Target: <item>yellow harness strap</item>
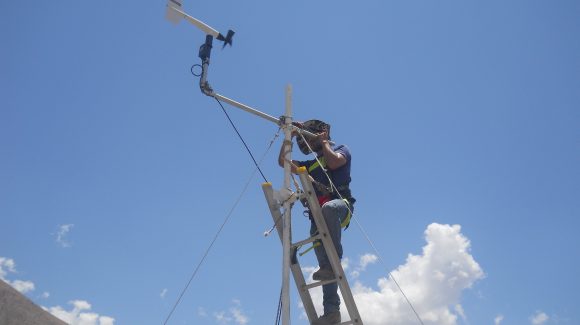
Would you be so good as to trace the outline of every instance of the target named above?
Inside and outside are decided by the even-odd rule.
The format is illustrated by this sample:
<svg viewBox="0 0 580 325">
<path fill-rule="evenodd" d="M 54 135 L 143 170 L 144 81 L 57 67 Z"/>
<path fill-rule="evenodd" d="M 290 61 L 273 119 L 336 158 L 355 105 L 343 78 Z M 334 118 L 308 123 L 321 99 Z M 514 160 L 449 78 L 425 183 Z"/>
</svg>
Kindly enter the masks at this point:
<svg viewBox="0 0 580 325">
<path fill-rule="evenodd" d="M 316 247 L 320 246 L 321 244 L 319 240 L 316 240 L 310 247 L 303 251 L 304 252 L 299 253 L 299 257 L 300 255 L 301 257 L 309 252 Z"/>
<path fill-rule="evenodd" d="M 308 172 L 310 173 L 311 172 L 315 169 L 322 165 L 322 168 L 326 168 L 326 164 L 325 157 L 322 157 L 316 161 L 308 168 Z M 320 160 L 320 165 L 319 163 Z"/>
<path fill-rule="evenodd" d="M 344 228 L 348 226 L 350 222 L 352 214 L 351 211 L 350 207 L 348 210 L 348 212 L 346 217 L 341 224 L 341 228 Z M 347 205 L 348 208 L 350 206 L 350 202 L 346 199 L 343 199 L 343 200 Z"/>
</svg>

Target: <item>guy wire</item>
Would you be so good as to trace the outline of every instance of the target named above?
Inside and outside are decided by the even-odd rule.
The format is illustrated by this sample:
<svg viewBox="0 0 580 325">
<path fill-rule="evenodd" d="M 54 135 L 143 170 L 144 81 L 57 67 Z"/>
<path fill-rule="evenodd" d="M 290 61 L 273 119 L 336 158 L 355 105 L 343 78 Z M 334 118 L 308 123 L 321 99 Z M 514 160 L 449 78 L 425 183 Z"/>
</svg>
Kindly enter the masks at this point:
<svg viewBox="0 0 580 325">
<path fill-rule="evenodd" d="M 245 147 L 250 156 L 265 182 L 268 182 L 264 174 L 260 168 L 253 155 L 251 151 L 235 125 L 231 119 L 229 115 L 222 104 L 220 100 L 214 97 L 218 103 L 235 131 Z"/>
<path fill-rule="evenodd" d="M 259 170 L 259 164 L 254 160 L 256 164 L 256 168 L 254 168 L 251 174 L 242 191 L 227 214 L 223 222 L 219 228 L 205 252 L 203 256 L 195 268 L 187 283 L 181 292 L 171 310 L 165 320 L 163 324 L 166 325 L 169 321 L 176 309 L 180 303 L 185 293 L 188 289 L 192 281 L 196 275 L 201 266 L 204 262 L 210 251 L 224 228 L 227 223 L 231 217 L 235 209 L 241 200 L 248 188 L 250 183 L 254 177 L 256 170 Z M 260 164 L 264 159 L 271 148 L 276 139 L 279 136 L 280 130 L 279 128 L 274 137 L 271 141 L 263 156 L 260 158 Z M 263 173 L 262 175 L 265 179 Z"/>
</svg>

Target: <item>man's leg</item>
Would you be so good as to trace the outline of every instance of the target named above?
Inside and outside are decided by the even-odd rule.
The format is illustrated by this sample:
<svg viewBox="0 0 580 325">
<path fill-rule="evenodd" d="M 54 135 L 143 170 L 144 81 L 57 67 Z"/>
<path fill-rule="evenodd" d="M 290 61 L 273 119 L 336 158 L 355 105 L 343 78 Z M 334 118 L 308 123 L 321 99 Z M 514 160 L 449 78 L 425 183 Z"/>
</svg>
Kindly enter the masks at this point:
<svg viewBox="0 0 580 325">
<path fill-rule="evenodd" d="M 340 298 L 338 294 L 338 285 L 335 281 L 335 283 L 328 284 L 323 286 L 323 299 L 324 315 L 328 315 L 331 313 L 339 311 L 340 302 Z"/>
<path fill-rule="evenodd" d="M 326 222 L 332 240 L 339 258 L 342 259 L 343 252 L 341 242 L 341 223 L 346 217 L 348 213 L 348 208 L 345 202 L 339 199 L 326 202 L 322 207 L 322 212 Z M 323 298 L 324 314 L 326 315 L 339 310 L 340 300 L 338 293 L 338 287 L 337 283 L 334 283 L 323 286 Z M 330 263 L 327 255 L 322 245 L 314 248 L 321 269 L 326 268 L 331 269 Z"/>
<path fill-rule="evenodd" d="M 322 207 L 322 212 L 325 220 L 332 240 L 338 255 L 339 259 L 342 259 L 343 251 L 341 243 L 341 222 L 345 219 L 348 214 L 348 207 L 346 203 L 340 199 L 336 199 L 325 203 Z M 315 248 L 316 255 L 320 266 L 331 266 L 323 246 L 319 246 Z"/>
</svg>

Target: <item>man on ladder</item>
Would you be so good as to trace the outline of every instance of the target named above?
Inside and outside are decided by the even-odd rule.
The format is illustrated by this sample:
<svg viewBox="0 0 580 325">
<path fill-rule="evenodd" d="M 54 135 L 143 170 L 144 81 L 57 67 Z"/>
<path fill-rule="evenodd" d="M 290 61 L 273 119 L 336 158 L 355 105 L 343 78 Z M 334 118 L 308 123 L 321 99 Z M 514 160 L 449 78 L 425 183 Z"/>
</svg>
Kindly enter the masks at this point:
<svg viewBox="0 0 580 325">
<path fill-rule="evenodd" d="M 299 135 L 297 141 L 301 152 L 307 155 L 313 152 L 317 155 L 315 159 L 304 161 L 291 161 L 292 172 L 296 172 L 299 167 L 305 167 L 311 177 L 320 206 L 335 248 L 340 259 L 343 254 L 341 242 L 341 228 L 348 227 L 352 213 L 355 200 L 352 196 L 349 188 L 351 164 L 351 155 L 347 146 L 343 145 L 333 146 L 330 141 L 330 125 L 319 120 L 310 120 L 303 123 L 295 123 L 301 128 L 316 134 L 316 137 L 308 140 Z M 311 324 L 338 324 L 342 321 L 339 309 L 340 301 L 338 293 L 338 283 L 323 284 L 323 298 L 324 314 Z M 330 280 L 334 278 L 334 273 L 326 253 L 321 242 L 317 241 L 313 245 L 320 269 L 313 274 L 313 279 L 320 281 Z M 316 225 L 311 217 L 311 224 L 310 235 L 314 237 L 317 233 Z M 285 154 L 283 145 L 280 151 L 279 164 L 283 167 Z"/>
</svg>

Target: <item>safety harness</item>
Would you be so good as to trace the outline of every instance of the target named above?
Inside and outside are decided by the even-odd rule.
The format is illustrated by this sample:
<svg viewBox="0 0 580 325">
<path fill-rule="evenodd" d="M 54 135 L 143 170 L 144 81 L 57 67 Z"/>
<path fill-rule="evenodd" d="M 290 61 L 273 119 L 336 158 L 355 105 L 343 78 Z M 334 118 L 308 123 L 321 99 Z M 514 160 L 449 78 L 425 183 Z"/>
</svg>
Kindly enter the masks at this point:
<svg viewBox="0 0 580 325">
<path fill-rule="evenodd" d="M 351 220 L 353 207 L 352 205 L 356 200 L 350 196 L 350 190 L 348 185 L 341 185 L 336 188 L 337 193 L 333 190 L 332 186 L 330 187 L 322 183 L 317 181 L 310 177 L 311 180 L 316 189 L 324 195 L 318 197 L 319 202 L 322 207 L 325 203 L 333 199 L 340 198 L 344 201 L 348 208 L 348 212 L 346 218 L 341 223 L 341 228 L 348 229 Z M 309 174 L 318 168 L 322 168 L 325 172 L 329 173 L 332 179 L 331 171 L 326 169 L 326 161 L 325 157 L 321 157 L 314 162 L 308 169 Z M 311 246 L 299 254 L 301 257 L 316 247 L 321 246 L 321 240 L 316 240 Z M 311 218 L 312 218 L 311 214 L 306 202 L 302 202 L 305 208 L 304 214 Z M 346 198 L 340 193 L 348 194 Z M 311 236 L 315 236 L 319 233 L 317 232 Z"/>
</svg>

